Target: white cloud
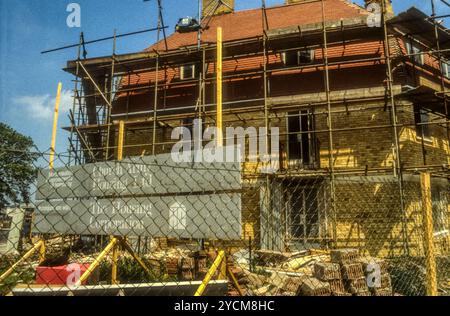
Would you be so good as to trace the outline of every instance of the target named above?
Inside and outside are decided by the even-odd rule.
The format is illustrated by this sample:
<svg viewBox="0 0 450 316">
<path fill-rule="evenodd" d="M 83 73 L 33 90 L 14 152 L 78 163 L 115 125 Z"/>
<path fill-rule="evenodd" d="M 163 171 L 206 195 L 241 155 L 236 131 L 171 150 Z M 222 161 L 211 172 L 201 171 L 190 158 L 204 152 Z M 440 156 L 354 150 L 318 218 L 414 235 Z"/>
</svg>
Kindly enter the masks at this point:
<svg viewBox="0 0 450 316">
<path fill-rule="evenodd" d="M 52 120 L 54 112 L 56 97 L 47 94 L 45 95 L 40 95 L 20 96 L 13 99 L 14 103 L 23 107 L 25 111 L 26 115 L 34 119 L 41 120 Z M 72 107 L 73 103 L 72 92 L 69 90 L 63 90 L 61 94 L 61 100 L 59 112 L 60 116 L 62 114 L 68 113 Z"/>
</svg>

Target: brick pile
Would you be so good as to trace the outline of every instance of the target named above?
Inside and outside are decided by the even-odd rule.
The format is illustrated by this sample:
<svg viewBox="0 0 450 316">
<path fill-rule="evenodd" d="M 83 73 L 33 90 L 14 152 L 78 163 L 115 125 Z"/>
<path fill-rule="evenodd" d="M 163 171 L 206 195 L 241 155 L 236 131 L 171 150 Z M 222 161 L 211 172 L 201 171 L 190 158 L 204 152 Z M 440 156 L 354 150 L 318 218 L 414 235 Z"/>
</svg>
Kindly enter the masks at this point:
<svg viewBox="0 0 450 316">
<path fill-rule="evenodd" d="M 357 249 L 342 249 L 330 251 L 331 262 L 318 262 L 314 264 L 313 276 L 308 278 L 302 283 L 297 292 L 297 295 L 306 296 L 393 296 L 391 278 L 388 272 L 387 265 L 384 260 L 377 258 L 361 258 Z M 375 267 L 379 268 L 379 271 L 375 271 Z M 373 277 L 372 281 L 369 279 Z"/>
</svg>

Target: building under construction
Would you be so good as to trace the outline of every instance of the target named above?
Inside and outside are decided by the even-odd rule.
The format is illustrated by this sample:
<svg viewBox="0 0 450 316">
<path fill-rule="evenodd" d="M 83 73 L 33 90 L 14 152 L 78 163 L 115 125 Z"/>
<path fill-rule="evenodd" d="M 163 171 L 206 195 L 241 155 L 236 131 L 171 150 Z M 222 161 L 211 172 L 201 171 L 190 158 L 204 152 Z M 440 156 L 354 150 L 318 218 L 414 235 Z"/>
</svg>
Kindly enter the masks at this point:
<svg viewBox="0 0 450 316">
<path fill-rule="evenodd" d="M 432 1 L 433 15 L 429 16 L 415 8 L 394 15 L 390 0 L 367 0 L 365 8 L 344 0 L 287 0 L 284 5 L 257 8 L 243 11 L 234 11 L 235 0 L 221 1 L 205 0 L 201 21 L 190 20 L 192 28 L 180 29 L 140 52 L 118 56 L 114 50 L 111 56 L 85 59 L 81 57 L 68 62 L 66 70 L 76 76 L 74 107 L 71 115 L 70 162 L 77 165 L 116 159 L 122 143 L 126 157 L 169 153 L 176 140 L 171 139 L 172 130 L 181 126 L 192 127 L 194 119 L 202 118 L 204 126 L 240 127 L 278 127 L 280 131 L 280 167 L 277 173 L 267 174 L 259 163 L 244 162 L 242 204 L 243 240 L 251 239 L 258 248 L 284 251 L 324 246 L 364 247 L 370 254 L 378 256 L 422 253 L 420 197 L 410 192 L 420 191 L 418 171 L 432 172 L 434 230 L 439 251 L 448 251 L 450 239 L 448 215 L 450 211 L 448 166 L 450 161 L 448 107 L 450 33 L 440 22 Z M 217 55 L 218 41 L 224 49 L 220 61 Z M 220 104 L 223 122 L 217 122 L 217 109 Z M 223 31 L 223 44 L 217 37 L 217 28 Z M 221 65 L 220 82 L 217 69 Z"/>
</svg>

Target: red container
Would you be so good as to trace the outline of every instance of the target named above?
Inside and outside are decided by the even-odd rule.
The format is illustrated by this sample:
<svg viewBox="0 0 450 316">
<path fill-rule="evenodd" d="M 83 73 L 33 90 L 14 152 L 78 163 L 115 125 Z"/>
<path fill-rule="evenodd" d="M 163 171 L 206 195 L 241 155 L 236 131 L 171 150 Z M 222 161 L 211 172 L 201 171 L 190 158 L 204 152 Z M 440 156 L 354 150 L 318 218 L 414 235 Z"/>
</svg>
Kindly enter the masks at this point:
<svg viewBox="0 0 450 316">
<path fill-rule="evenodd" d="M 89 268 L 90 264 L 70 264 L 72 265 L 67 265 L 55 267 L 38 267 L 36 271 L 36 284 L 41 285 L 75 285 L 78 280 L 84 273 Z M 85 285 L 86 281 L 82 284 Z"/>
</svg>

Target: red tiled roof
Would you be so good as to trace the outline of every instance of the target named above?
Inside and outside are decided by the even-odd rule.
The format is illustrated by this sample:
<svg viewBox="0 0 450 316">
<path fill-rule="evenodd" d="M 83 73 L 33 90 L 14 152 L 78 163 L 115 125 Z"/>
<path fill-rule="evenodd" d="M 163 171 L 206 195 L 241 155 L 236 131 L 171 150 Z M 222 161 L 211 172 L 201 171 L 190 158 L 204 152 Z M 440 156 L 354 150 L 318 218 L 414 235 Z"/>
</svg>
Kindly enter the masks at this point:
<svg viewBox="0 0 450 316">
<path fill-rule="evenodd" d="M 215 43 L 216 39 L 216 28 L 220 26 L 223 28 L 224 41 L 230 41 L 261 36 L 263 33 L 263 19 L 262 8 L 246 10 L 215 16 L 211 20 L 208 29 L 202 33 L 202 43 Z M 289 5 L 284 5 L 266 8 L 269 29 L 275 29 L 322 22 L 322 0 L 311 1 Z M 367 16 L 368 12 L 362 8 L 345 0 L 325 0 L 325 20 L 330 21 Z M 175 33 L 167 38 L 168 48 L 170 50 L 182 47 L 196 45 L 197 43 L 197 32 L 189 33 Z M 164 40 L 148 48 L 150 49 L 165 50 Z"/>
</svg>

